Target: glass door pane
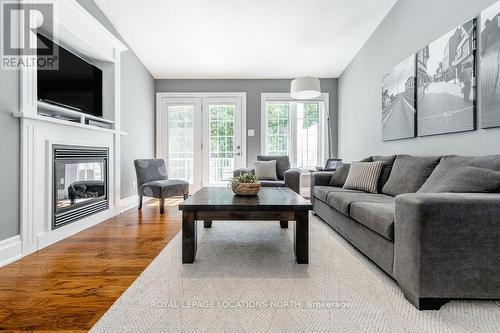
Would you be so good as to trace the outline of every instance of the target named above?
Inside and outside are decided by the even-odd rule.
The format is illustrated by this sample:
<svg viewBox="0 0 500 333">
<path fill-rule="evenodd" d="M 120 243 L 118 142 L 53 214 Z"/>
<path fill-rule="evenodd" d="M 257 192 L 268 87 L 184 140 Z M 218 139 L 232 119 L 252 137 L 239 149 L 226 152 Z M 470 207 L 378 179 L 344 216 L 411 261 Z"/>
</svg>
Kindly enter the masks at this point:
<svg viewBox="0 0 500 333">
<path fill-rule="evenodd" d="M 242 154 L 241 145 L 242 135 L 241 112 L 241 98 L 210 97 L 205 99 L 203 108 L 204 120 L 204 148 L 203 152 L 204 158 L 204 169 L 203 182 L 204 186 L 225 186 L 229 180 L 233 177 L 233 171 L 241 167 L 242 163 Z"/>
<path fill-rule="evenodd" d="M 189 182 L 191 193 L 201 188 L 202 184 L 202 143 L 202 118 L 201 99 L 197 98 L 175 98 L 165 97 L 162 101 L 162 109 L 159 127 L 160 139 L 158 143 L 158 157 L 164 159 L 166 163 L 169 179 L 180 179 Z"/>
<path fill-rule="evenodd" d="M 209 129 L 210 133 L 209 138 L 209 184 L 223 184 L 230 180 L 233 174 L 233 170 L 235 169 L 234 160 L 235 147 L 234 143 L 235 121 L 235 105 L 217 105 L 213 104 L 208 106 L 209 120 Z"/>
<path fill-rule="evenodd" d="M 194 130 L 193 123 L 194 105 L 169 105 L 167 108 L 168 155 L 167 160 L 168 172 L 169 178 L 176 179 L 181 179 L 193 184 L 194 173 L 193 172 L 193 163 L 194 153 L 193 144 Z"/>
</svg>

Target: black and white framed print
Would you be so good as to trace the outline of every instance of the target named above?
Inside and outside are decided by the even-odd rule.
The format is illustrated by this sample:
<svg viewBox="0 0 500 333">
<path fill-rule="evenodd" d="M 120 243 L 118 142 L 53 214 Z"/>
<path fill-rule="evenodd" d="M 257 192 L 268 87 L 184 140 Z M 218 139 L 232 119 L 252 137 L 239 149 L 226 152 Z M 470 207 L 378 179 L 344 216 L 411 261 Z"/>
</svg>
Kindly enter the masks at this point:
<svg viewBox="0 0 500 333">
<path fill-rule="evenodd" d="M 481 115 L 481 128 L 500 127 L 500 31 L 500 0 L 487 9 L 482 12 L 480 18 L 481 23 L 480 30 L 480 70 L 479 77 L 480 81 Z"/>
<path fill-rule="evenodd" d="M 415 56 L 413 55 L 403 61 L 386 72 L 382 79 L 382 137 L 384 141 L 395 140 L 416 137 L 416 132 L 415 85 L 415 79 L 416 69 Z"/>
<path fill-rule="evenodd" d="M 417 59 L 417 107 L 418 111 L 417 122 L 419 136 L 425 136 L 474 130 L 476 126 L 476 115 L 475 68 L 476 32 L 476 19 L 472 19 L 447 33 L 418 52 Z"/>
</svg>

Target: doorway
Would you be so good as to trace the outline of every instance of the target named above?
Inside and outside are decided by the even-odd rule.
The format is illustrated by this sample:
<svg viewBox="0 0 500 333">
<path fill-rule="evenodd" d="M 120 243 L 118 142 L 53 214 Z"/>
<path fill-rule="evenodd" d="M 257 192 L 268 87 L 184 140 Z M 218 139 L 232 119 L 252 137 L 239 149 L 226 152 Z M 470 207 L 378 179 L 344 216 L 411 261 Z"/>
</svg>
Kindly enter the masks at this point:
<svg viewBox="0 0 500 333">
<path fill-rule="evenodd" d="M 190 185 L 191 194 L 204 186 L 225 186 L 232 176 L 235 169 L 246 166 L 246 94 L 242 93 L 212 94 L 191 94 L 157 93 L 157 157 L 165 160 L 167 167 L 169 178 L 186 180 Z"/>
</svg>

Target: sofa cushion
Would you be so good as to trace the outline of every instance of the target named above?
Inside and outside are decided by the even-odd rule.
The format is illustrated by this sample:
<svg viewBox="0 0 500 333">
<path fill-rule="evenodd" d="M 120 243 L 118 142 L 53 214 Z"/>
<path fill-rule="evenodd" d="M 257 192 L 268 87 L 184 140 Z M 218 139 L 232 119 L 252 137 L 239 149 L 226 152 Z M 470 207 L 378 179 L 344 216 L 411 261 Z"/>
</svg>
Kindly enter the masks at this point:
<svg viewBox="0 0 500 333">
<path fill-rule="evenodd" d="M 346 163 L 347 164 L 341 164 L 337 169 L 332 175 L 332 177 L 330 181 L 330 185 L 332 186 L 339 187 L 343 187 L 348 176 L 350 168 L 350 164 Z"/>
<path fill-rule="evenodd" d="M 159 180 L 146 183 L 139 186 L 138 191 L 139 195 L 148 197 L 161 198 L 165 198 L 175 196 L 181 196 L 189 193 L 189 184 L 185 181 L 181 180 L 169 179 Z"/>
<path fill-rule="evenodd" d="M 440 157 L 423 157 L 404 155 L 398 155 L 393 165 L 391 173 L 387 182 L 382 189 L 382 193 L 393 196 L 395 196 L 406 193 L 416 193 L 429 177 L 440 160 Z"/>
<path fill-rule="evenodd" d="M 356 202 L 352 202 L 350 210 L 350 217 L 373 231 L 389 240 L 394 240 L 394 226 L 395 206 L 395 202 L 389 203 Z"/>
<path fill-rule="evenodd" d="M 394 203 L 395 198 L 387 195 L 381 194 L 375 194 L 355 192 L 330 192 L 327 197 L 327 204 L 347 216 L 350 216 L 350 207 L 353 202 L 361 202 L 384 203 Z"/>
<path fill-rule="evenodd" d="M 472 167 L 489 169 L 497 171 L 500 171 L 500 155 L 491 155 L 475 157 L 473 156 L 457 156 L 454 155 L 450 156 L 443 156 L 441 159 L 440 165 L 444 165 L 448 168 L 455 167 L 463 167 L 468 166 Z"/>
<path fill-rule="evenodd" d="M 314 186 L 313 191 L 313 193 L 314 197 L 326 203 L 327 203 L 327 198 L 329 193 L 334 192 L 345 192 L 358 193 L 362 193 L 364 192 L 353 190 L 343 189 L 342 187 L 326 186 Z"/>
<path fill-rule="evenodd" d="M 274 181 L 270 180 L 263 180 L 259 181 L 262 187 L 284 187 L 286 186 L 284 181 L 282 180 L 278 180 Z"/>
<path fill-rule="evenodd" d="M 256 161 L 255 164 L 255 175 L 258 180 L 278 180 L 277 174 L 276 171 L 276 160 L 272 160 L 270 161 Z"/>
<path fill-rule="evenodd" d="M 384 162 L 384 164 L 379 180 L 377 190 L 378 193 L 382 193 L 383 186 L 385 185 L 391 173 L 392 168 L 396 158 L 395 154 L 390 156 L 371 156 L 360 161 L 363 162 L 373 162 L 380 161 Z"/>
<path fill-rule="evenodd" d="M 359 190 L 372 193 L 377 193 L 377 186 L 381 171 L 382 171 L 383 163 L 384 162 L 379 161 L 375 162 L 363 162 L 353 163 L 350 168 L 349 173 L 343 188 L 348 189 Z"/>
<path fill-rule="evenodd" d="M 262 155 L 258 155 L 257 157 L 257 161 L 269 161 L 276 160 L 276 171 L 278 180 L 284 180 L 284 174 L 289 168 L 290 170 L 290 161 L 288 156 L 282 156 Z"/>
<path fill-rule="evenodd" d="M 439 164 L 431 175 L 419 190 L 418 193 L 440 193 L 444 192 L 467 193 L 486 193 L 490 192 L 496 193 L 500 192 L 500 171 L 496 171 L 488 169 L 467 166 L 467 167 L 451 167 Z"/>
</svg>

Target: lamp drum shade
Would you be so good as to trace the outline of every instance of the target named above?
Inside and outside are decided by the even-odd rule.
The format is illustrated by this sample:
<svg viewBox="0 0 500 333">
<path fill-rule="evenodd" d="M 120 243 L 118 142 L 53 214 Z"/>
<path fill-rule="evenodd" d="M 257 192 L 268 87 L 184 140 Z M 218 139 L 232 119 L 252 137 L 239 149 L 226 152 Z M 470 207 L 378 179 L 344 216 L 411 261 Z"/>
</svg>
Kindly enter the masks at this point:
<svg viewBox="0 0 500 333">
<path fill-rule="evenodd" d="M 307 99 L 318 98 L 321 94 L 320 81 L 318 78 L 310 77 L 303 77 L 292 80 L 291 85 L 290 94 L 292 98 L 302 100 Z"/>
</svg>

